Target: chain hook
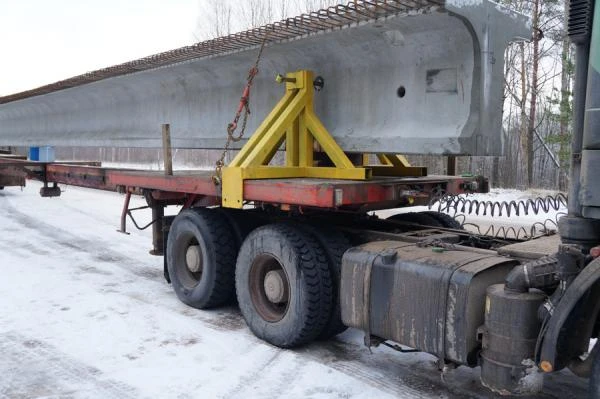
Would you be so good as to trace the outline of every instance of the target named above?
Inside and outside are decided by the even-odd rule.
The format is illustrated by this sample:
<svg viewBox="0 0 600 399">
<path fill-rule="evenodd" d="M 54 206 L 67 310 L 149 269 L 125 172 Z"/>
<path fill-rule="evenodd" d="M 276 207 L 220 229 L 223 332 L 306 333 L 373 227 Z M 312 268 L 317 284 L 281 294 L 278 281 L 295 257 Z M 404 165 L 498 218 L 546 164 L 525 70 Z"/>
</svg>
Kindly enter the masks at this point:
<svg viewBox="0 0 600 399">
<path fill-rule="evenodd" d="M 258 73 L 258 68 L 269 33 L 268 29 L 263 38 L 260 49 L 255 62 L 254 66 L 249 69 L 246 85 L 245 86 L 236 112 L 233 121 L 227 125 L 227 139 L 222 154 L 215 164 L 215 174 L 213 177 L 213 182 L 216 186 L 221 184 L 221 173 L 222 169 L 225 164 L 225 158 L 229 150 L 231 143 L 241 141 L 244 135 L 246 129 L 248 117 L 250 114 L 250 90 L 254 79 Z M 240 118 L 242 118 L 241 128 L 239 134 L 235 135 Z"/>
</svg>

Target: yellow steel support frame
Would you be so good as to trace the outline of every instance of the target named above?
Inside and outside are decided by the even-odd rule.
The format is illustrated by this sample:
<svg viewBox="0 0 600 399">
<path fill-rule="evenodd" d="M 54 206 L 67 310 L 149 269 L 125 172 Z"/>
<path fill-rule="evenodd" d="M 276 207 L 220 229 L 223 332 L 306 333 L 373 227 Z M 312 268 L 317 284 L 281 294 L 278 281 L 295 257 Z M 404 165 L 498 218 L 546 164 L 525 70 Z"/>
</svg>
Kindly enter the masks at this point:
<svg viewBox="0 0 600 399">
<path fill-rule="evenodd" d="M 313 72 L 305 70 L 295 72 L 286 74 L 281 80 L 286 82 L 286 92 L 284 96 L 260 125 L 230 164 L 222 169 L 222 206 L 232 208 L 241 208 L 243 204 L 243 188 L 244 180 L 251 179 L 294 178 L 320 178 L 362 180 L 370 179 L 372 175 L 387 176 L 422 176 L 427 174 L 425 168 L 411 167 L 405 157 L 398 155 L 376 154 L 382 165 L 372 166 L 355 166 L 331 136 L 313 111 Z M 331 160 L 333 167 L 314 167 L 314 142 L 319 144 L 321 149 Z M 269 162 L 285 141 L 285 166 L 270 166 Z M 369 158 L 363 155 L 363 160 Z"/>
<path fill-rule="evenodd" d="M 427 176 L 427 167 L 412 167 L 405 156 L 396 154 L 376 154 L 378 159 L 382 165 L 367 166 L 372 169 L 375 176 Z"/>
</svg>

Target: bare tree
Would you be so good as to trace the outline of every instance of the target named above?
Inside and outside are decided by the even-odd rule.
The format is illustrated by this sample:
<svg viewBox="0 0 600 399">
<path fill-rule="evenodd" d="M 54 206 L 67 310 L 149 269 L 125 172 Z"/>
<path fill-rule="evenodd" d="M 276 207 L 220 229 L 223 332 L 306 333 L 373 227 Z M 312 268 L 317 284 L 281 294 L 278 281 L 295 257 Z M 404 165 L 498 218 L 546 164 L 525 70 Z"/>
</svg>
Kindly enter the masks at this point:
<svg viewBox="0 0 600 399">
<path fill-rule="evenodd" d="M 302 13 L 314 11 L 348 1 L 348 0 L 250 0 L 243 1 L 223 0 L 199 0 L 201 14 L 198 19 L 197 33 L 193 35 L 199 40 L 217 37 L 229 34 L 233 32 L 260 26 L 280 20 Z"/>
<path fill-rule="evenodd" d="M 554 115 L 568 108 L 570 92 L 565 87 L 569 85 L 568 51 L 560 49 L 569 49 L 564 33 L 565 21 L 563 0 L 508 0 L 503 2 L 511 7 L 531 16 L 532 24 L 532 37 L 530 42 L 513 45 L 507 50 L 506 79 L 506 96 L 508 100 L 505 106 L 509 116 L 505 120 L 505 130 L 511 134 L 518 132 L 519 144 L 516 148 L 518 156 L 513 165 L 519 165 L 516 180 L 526 187 L 541 183 L 540 175 L 549 175 L 543 168 L 555 169 L 552 174 L 558 176 L 556 164 L 562 169 L 563 165 L 559 160 L 561 151 L 552 140 L 555 134 L 565 138 L 566 134 L 558 133 L 559 128 L 562 132 L 568 131 L 568 120 L 561 125 L 554 123 L 545 124 L 546 119 L 556 119 Z M 554 92 L 563 94 L 552 97 Z M 564 150 L 569 146 L 564 145 L 560 148 Z"/>
<path fill-rule="evenodd" d="M 232 24 L 232 7 L 230 3 L 226 1 L 212 0 L 199 0 L 199 5 L 202 12 L 198 19 L 197 33 L 195 36 L 197 40 L 213 38 L 227 35 L 231 33 L 233 27 Z"/>
</svg>

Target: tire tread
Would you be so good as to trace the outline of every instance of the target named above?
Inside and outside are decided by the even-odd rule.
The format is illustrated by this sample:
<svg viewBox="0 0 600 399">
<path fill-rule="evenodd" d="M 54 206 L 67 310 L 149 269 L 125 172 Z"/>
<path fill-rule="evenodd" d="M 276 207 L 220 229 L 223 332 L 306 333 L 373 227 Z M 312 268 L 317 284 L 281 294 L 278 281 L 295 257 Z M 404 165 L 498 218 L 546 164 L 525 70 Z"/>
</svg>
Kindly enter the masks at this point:
<svg viewBox="0 0 600 399">
<path fill-rule="evenodd" d="M 321 246 L 326 255 L 330 272 L 332 284 L 332 310 L 327 322 L 321 333 L 319 334 L 318 339 L 325 340 L 335 336 L 346 330 L 347 326 L 342 323 L 341 316 L 340 297 L 339 288 L 341 276 L 341 267 L 343 254 L 351 247 L 350 241 L 343 233 L 338 230 L 323 226 L 317 225 L 307 225 L 303 226 L 307 233 L 313 236 Z"/>
<path fill-rule="evenodd" d="M 284 224 L 272 224 L 257 228 L 248 237 L 246 242 L 250 241 L 261 235 L 267 235 L 273 233 L 281 238 L 282 243 L 288 243 L 299 260 L 298 264 L 299 274 L 303 280 L 302 285 L 304 289 L 304 302 L 298 306 L 304 306 L 306 311 L 303 318 L 297 320 L 297 326 L 289 336 L 281 337 L 269 341 L 254 324 L 254 316 L 260 320 L 260 316 L 247 314 L 243 311 L 244 318 L 251 329 L 259 338 L 265 339 L 277 346 L 287 348 L 303 345 L 315 339 L 321 332 L 329 320 L 332 304 L 332 283 L 326 254 L 315 239 L 301 230 Z M 240 287 L 238 287 L 238 302 L 242 303 L 240 296 Z M 240 252 L 244 256 L 244 244 Z M 240 270 L 239 265 L 236 274 Z"/>
<path fill-rule="evenodd" d="M 229 222 L 225 216 L 210 209 L 204 208 L 195 208 L 194 210 L 205 222 L 214 246 L 216 255 L 216 275 L 214 283 L 214 287 L 205 306 L 207 308 L 214 307 L 228 303 L 234 294 L 235 290 L 235 265 L 237 254 L 236 241 L 233 239 Z"/>
</svg>

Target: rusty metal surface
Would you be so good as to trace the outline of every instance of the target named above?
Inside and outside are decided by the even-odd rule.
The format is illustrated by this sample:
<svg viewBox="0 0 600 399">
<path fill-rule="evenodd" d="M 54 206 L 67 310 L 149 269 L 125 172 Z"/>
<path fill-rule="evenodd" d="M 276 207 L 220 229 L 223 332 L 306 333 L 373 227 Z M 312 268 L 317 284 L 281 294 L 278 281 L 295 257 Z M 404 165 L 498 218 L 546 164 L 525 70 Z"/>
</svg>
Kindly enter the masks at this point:
<svg viewBox="0 0 600 399">
<path fill-rule="evenodd" d="M 244 199 L 257 202 L 327 208 L 358 209 L 363 210 L 388 208 L 407 204 L 409 197 L 414 199 L 414 203 L 427 203 L 432 194 L 441 188 L 456 193 L 465 192 L 459 187 L 470 185 L 465 183 L 481 181 L 481 177 L 428 176 L 417 178 L 382 177 L 366 181 L 358 181 L 323 179 L 283 179 L 249 180 L 244 183 Z M 168 199 L 168 193 L 195 194 L 212 198 L 221 198 L 221 192 L 213 181 L 213 171 L 205 170 L 176 172 L 172 175 L 166 175 L 162 172 L 154 171 L 98 167 L 95 162 L 49 163 L 22 160 L 0 159 L 0 176 L 10 175 L 12 170 L 19 170 L 34 179 L 62 184 L 116 191 L 126 188 L 156 190 L 162 192 Z"/>
<path fill-rule="evenodd" d="M 456 153 L 486 155 L 501 153 L 503 144 L 500 135 L 504 49 L 508 41 L 517 36 L 529 36 L 525 18 L 486 0 L 411 1 L 374 0 L 353 2 L 289 19 L 270 25 L 93 72 L 30 91 L 0 98 L 0 145 L 110 146 L 115 147 L 161 147 L 160 125 L 171 123 L 173 148 L 224 148 L 227 124 L 239 100 L 239 94 L 262 39 L 269 31 L 268 41 L 253 88 L 252 116 L 247 129 L 251 133 L 284 93 L 273 81 L 274 74 L 310 68 L 325 79 L 325 87 L 315 98 L 315 109 L 324 124 L 345 151 L 420 153 Z"/>
<path fill-rule="evenodd" d="M 4 169 L 0 169 L 0 189 L 7 187 L 17 186 L 18 187 L 24 187 L 26 183 L 25 178 L 25 174 L 17 169 L 13 168 L 9 168 L 9 170 Z"/>
<path fill-rule="evenodd" d="M 385 241 L 370 243 L 350 249 L 344 256 L 342 264 L 341 293 L 342 320 L 349 326 L 365 330 L 370 330 L 370 334 L 437 355 L 441 358 L 463 364 L 476 365 L 479 344 L 476 340 L 476 330 L 484 321 L 485 290 L 491 284 L 502 282 L 505 276 L 517 262 L 503 257 L 466 251 L 444 251 L 440 253 L 412 244 Z"/>
</svg>

